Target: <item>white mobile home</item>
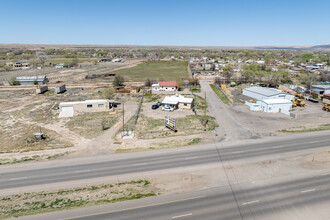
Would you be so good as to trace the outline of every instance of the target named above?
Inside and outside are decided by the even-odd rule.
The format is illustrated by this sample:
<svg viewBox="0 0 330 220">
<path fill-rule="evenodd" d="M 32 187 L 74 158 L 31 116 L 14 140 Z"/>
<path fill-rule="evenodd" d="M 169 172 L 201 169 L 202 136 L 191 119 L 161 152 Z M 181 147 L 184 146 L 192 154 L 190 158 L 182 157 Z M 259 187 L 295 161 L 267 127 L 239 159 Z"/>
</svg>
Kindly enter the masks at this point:
<svg viewBox="0 0 330 220">
<path fill-rule="evenodd" d="M 109 111 L 112 107 L 113 101 L 110 101 L 105 99 L 102 99 L 98 100 L 89 100 L 73 102 L 63 102 L 59 104 L 60 113 L 59 117 L 71 117 L 77 114 L 81 113 L 100 112 Z"/>
</svg>

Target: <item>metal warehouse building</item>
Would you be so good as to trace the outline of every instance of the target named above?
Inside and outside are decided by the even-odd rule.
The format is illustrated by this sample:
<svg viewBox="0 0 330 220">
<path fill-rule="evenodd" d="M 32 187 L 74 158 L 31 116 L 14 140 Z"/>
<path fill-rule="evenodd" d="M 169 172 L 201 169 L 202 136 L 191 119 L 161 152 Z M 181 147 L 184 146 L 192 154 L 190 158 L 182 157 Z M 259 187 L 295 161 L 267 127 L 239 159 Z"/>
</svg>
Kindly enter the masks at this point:
<svg viewBox="0 0 330 220">
<path fill-rule="evenodd" d="M 268 99 L 264 100 L 260 100 L 256 103 L 260 105 L 260 110 L 261 110 L 265 112 L 279 112 L 289 115 L 291 110 L 292 110 L 292 102 L 288 100 L 284 99 Z"/>
<path fill-rule="evenodd" d="M 39 85 L 48 83 L 48 80 L 46 76 L 24 76 L 20 77 L 16 77 L 16 80 L 20 82 L 20 85 L 34 85 L 36 81 Z"/>
<path fill-rule="evenodd" d="M 312 85 L 311 88 L 311 92 L 312 94 L 323 95 L 330 94 L 330 85 Z"/>
<path fill-rule="evenodd" d="M 282 92 L 281 90 L 276 89 L 272 88 L 256 87 L 249 87 L 251 88 L 247 88 L 243 89 L 243 95 L 253 98 L 257 100 L 274 99 L 286 99 L 292 101 L 290 100 L 294 99 L 294 95 Z"/>
</svg>

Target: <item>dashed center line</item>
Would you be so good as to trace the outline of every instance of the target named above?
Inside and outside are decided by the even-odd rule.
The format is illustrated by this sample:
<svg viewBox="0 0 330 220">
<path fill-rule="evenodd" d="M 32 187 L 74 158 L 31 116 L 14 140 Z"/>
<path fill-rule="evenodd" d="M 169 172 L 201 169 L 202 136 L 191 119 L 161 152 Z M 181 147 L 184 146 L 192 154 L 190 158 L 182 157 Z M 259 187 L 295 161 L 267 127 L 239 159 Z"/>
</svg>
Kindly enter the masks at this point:
<svg viewBox="0 0 330 220">
<path fill-rule="evenodd" d="M 305 193 L 315 191 L 317 189 L 310 189 L 302 191 L 301 192 L 301 193 Z"/>
<path fill-rule="evenodd" d="M 257 203 L 260 201 L 258 200 L 254 200 L 256 201 L 252 201 L 244 203 L 241 205 L 246 205 L 250 204 Z"/>
<path fill-rule="evenodd" d="M 187 160 L 196 159 L 200 157 L 187 157 L 189 158 L 185 158 L 185 160 Z"/>
<path fill-rule="evenodd" d="M 19 180 L 26 179 L 29 177 L 21 177 L 17 178 L 12 178 L 8 180 L 13 180 L 11 181 L 15 180 Z"/>
<path fill-rule="evenodd" d="M 141 163 L 139 164 L 134 164 L 134 166 L 137 166 L 146 165 L 150 163 Z"/>
<path fill-rule="evenodd" d="M 236 152 L 232 152 L 235 153 L 244 153 L 246 151 L 234 151 Z"/>
<path fill-rule="evenodd" d="M 190 213 L 181 215 L 175 216 L 173 216 L 172 219 L 181 218 L 182 217 L 191 216 L 192 214 L 193 213 Z"/>
<path fill-rule="evenodd" d="M 92 170 L 79 170 L 81 171 L 76 171 L 73 173 L 81 173 L 86 172 L 90 172 Z"/>
</svg>

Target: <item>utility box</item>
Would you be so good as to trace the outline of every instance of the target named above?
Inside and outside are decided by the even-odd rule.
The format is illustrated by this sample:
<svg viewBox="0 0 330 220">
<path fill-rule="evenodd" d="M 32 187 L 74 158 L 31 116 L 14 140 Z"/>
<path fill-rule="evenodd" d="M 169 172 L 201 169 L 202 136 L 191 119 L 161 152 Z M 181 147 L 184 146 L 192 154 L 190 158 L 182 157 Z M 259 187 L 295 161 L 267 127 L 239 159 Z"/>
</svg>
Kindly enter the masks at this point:
<svg viewBox="0 0 330 220">
<path fill-rule="evenodd" d="M 66 91 L 66 87 L 64 83 L 63 85 L 60 86 L 55 88 L 55 93 L 60 94 L 58 93 L 62 93 Z"/>
<path fill-rule="evenodd" d="M 41 94 L 47 91 L 48 91 L 48 86 L 43 86 L 41 87 L 37 89 L 36 88 L 36 93 L 39 94 Z"/>
<path fill-rule="evenodd" d="M 42 133 L 35 133 L 34 135 L 36 140 L 41 140 L 45 139 L 44 134 Z"/>
</svg>

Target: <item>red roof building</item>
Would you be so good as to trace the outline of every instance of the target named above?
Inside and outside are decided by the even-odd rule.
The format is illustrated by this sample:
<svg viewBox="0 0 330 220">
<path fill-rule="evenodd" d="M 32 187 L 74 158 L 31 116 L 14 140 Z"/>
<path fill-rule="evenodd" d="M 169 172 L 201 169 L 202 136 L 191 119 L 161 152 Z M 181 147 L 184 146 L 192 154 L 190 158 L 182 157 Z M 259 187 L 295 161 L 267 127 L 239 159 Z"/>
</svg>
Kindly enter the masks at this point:
<svg viewBox="0 0 330 220">
<path fill-rule="evenodd" d="M 178 83 L 175 81 L 160 81 L 159 84 L 160 87 L 178 87 Z"/>
</svg>

